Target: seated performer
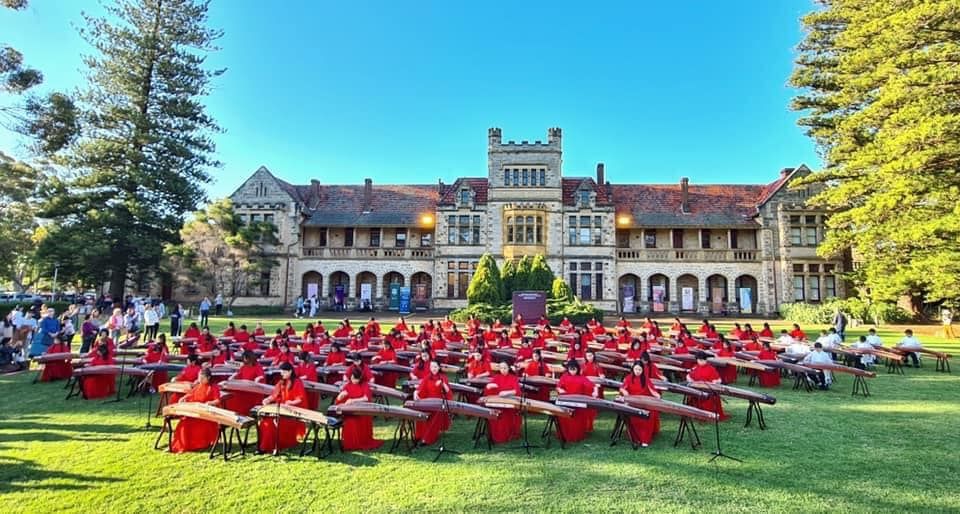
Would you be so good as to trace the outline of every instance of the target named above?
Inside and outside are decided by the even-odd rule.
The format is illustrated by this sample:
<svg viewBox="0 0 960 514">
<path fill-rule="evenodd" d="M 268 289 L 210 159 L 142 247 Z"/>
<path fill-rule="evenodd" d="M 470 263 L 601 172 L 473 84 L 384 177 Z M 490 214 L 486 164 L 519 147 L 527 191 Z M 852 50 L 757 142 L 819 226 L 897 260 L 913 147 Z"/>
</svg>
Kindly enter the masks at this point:
<svg viewBox="0 0 960 514">
<path fill-rule="evenodd" d="M 800 328 L 799 324 L 794 323 L 792 326 L 793 328 L 788 334 L 796 340 L 806 340 L 807 338 L 806 333 Z"/>
<path fill-rule="evenodd" d="M 257 324 L 253 333 L 254 337 L 261 337 L 265 336 L 265 331 L 263 327 L 262 322 L 257 322 Z"/>
<path fill-rule="evenodd" d="M 592 350 L 587 350 L 584 354 L 585 361 L 582 370 L 582 375 L 586 377 L 605 377 L 603 370 L 596 361 L 596 353 Z"/>
<path fill-rule="evenodd" d="M 63 360 L 45 362 L 40 378 L 40 382 L 45 382 L 65 379 L 69 379 L 72 375 L 72 367 L 71 360 L 69 357 Z M 70 351 L 69 345 L 64 342 L 59 335 L 53 336 L 53 342 L 44 353 L 49 354 L 62 353 L 66 353 Z"/>
<path fill-rule="evenodd" d="M 697 360 L 697 365 L 691 369 L 687 376 L 688 382 L 705 382 L 719 384 L 721 383 L 721 377 L 715 368 L 707 362 L 707 353 L 700 351 L 696 354 Z M 712 394 L 707 398 L 703 399 L 689 398 L 688 402 L 691 406 L 716 413 L 720 416 L 720 422 L 729 418 L 724 412 L 719 394 Z"/>
<path fill-rule="evenodd" d="M 656 391 L 651 380 L 644 371 L 644 364 L 639 361 L 632 363 L 631 372 L 624 378 L 622 387 L 618 390 L 623 396 L 632 395 L 648 396 L 659 398 L 661 394 Z M 645 419 L 635 416 L 629 416 L 628 431 L 632 442 L 646 448 L 650 443 L 659 430 L 659 415 L 657 411 L 649 410 L 649 417 Z"/>
<path fill-rule="evenodd" d="M 237 332 L 234 321 L 230 321 L 229 323 L 228 321 L 228 326 L 224 331 L 222 335 L 224 337 L 235 337 L 235 336 Z"/>
<path fill-rule="evenodd" d="M 201 332 L 196 323 L 191 323 L 185 332 L 180 343 L 180 355 L 186 355 L 190 353 L 192 346 L 190 345 L 195 344 L 200 340 Z"/>
<path fill-rule="evenodd" d="M 266 381 L 264 371 L 257 359 L 254 353 L 248 351 L 243 353 L 243 363 L 239 368 L 237 372 L 230 377 L 230 380 L 248 380 L 262 383 Z M 261 403 L 264 396 L 260 394 L 249 392 L 233 391 L 226 403 L 225 407 L 241 415 L 249 415 L 251 408 Z"/>
<path fill-rule="evenodd" d="M 373 416 L 354 416 L 348 415 L 343 417 L 343 422 L 341 432 L 341 446 L 343 451 L 369 451 L 378 449 L 384 442 L 373 437 Z M 336 404 L 348 404 L 358 402 L 373 402 L 373 396 L 369 384 L 364 378 L 362 371 L 353 367 L 349 379 L 343 386 L 335 401 Z"/>
<path fill-rule="evenodd" d="M 317 369 L 311 356 L 308 352 L 300 352 L 299 356 L 299 360 L 294 369 L 295 375 L 303 381 L 318 382 L 318 376 Z M 316 391 L 306 391 L 307 403 L 306 407 L 315 411 L 319 405 L 320 393 Z"/>
<path fill-rule="evenodd" d="M 577 341 L 572 344 L 572 345 L 566 356 L 566 360 L 580 360 L 585 359 L 584 345 Z"/>
<path fill-rule="evenodd" d="M 861 354 L 856 357 L 854 363 L 855 367 L 862 369 L 867 369 L 873 367 L 876 361 L 876 357 L 871 354 Z M 867 340 L 866 336 L 861 335 L 856 343 L 852 344 L 852 348 L 859 350 L 873 350 L 874 348 Z"/>
<path fill-rule="evenodd" d="M 156 341 L 149 344 L 146 352 L 143 358 L 143 363 L 150 364 L 164 363 L 168 362 L 168 349 L 166 343 L 166 334 L 159 334 Z M 152 385 L 155 390 L 159 385 L 169 381 L 169 375 L 167 371 L 163 370 L 154 370 L 152 378 Z"/>
<path fill-rule="evenodd" d="M 557 418 L 558 426 L 558 437 L 565 442 L 575 442 L 585 439 L 593 427 L 593 422 L 596 415 L 596 410 L 591 408 L 575 408 L 572 418 Z M 598 396 L 599 387 L 580 374 L 580 365 L 575 359 L 566 363 L 567 372 L 562 375 L 557 384 L 557 391 L 559 395 L 570 394 L 576 394 L 594 396 Z"/>
<path fill-rule="evenodd" d="M 363 360 L 359 352 L 351 352 L 347 357 L 347 367 L 343 375 L 343 381 L 345 382 L 349 381 L 349 377 L 352 376 L 353 370 L 359 370 L 362 374 L 364 383 L 371 384 L 375 382 L 375 376 L 370 368 Z"/>
<path fill-rule="evenodd" d="M 759 337 L 768 338 L 773 338 L 774 334 L 768 322 L 764 322 L 762 330 L 758 333 Z"/>
<path fill-rule="evenodd" d="M 82 382 L 83 396 L 86 399 L 94 399 L 106 397 L 116 392 L 116 375 L 90 375 L 84 377 Z M 109 346 L 104 344 L 95 347 L 88 356 L 91 360 L 88 366 L 92 366 L 111 365 L 115 363 L 112 355 L 111 355 Z"/>
<path fill-rule="evenodd" d="M 767 371 L 759 371 L 759 382 L 761 387 L 775 387 L 780 385 L 780 371 L 777 369 L 771 369 Z M 763 343 L 763 348 L 757 356 L 757 360 L 777 360 L 777 353 L 772 350 L 769 340 Z"/>
<path fill-rule="evenodd" d="M 719 368 L 718 371 L 724 384 L 729 384 L 736 383 L 737 378 L 738 368 L 731 364 Z M 734 358 L 735 354 L 734 350 L 730 342 L 721 336 L 721 348 L 715 352 L 716 357 L 725 358 Z"/>
<path fill-rule="evenodd" d="M 833 364 L 833 360 L 830 354 L 824 351 L 821 343 L 814 343 L 814 350 L 805 356 L 802 362 L 804 364 Z M 822 390 L 827 390 L 832 382 L 832 373 L 828 370 L 819 370 L 815 377 L 818 388 Z"/>
<path fill-rule="evenodd" d="M 502 443 L 519 438 L 521 434 L 522 422 L 519 411 L 515 409 L 501 409 L 497 418 L 490 420 L 490 433 L 493 443 Z M 491 377 L 491 381 L 486 385 L 484 395 L 512 396 L 520 394 L 520 385 L 518 377 L 512 374 L 508 365 L 504 360 L 497 364 L 497 372 Z"/>
<path fill-rule="evenodd" d="M 276 452 L 294 446 L 300 442 L 305 434 L 306 428 L 303 422 L 283 417 L 263 417 L 258 426 L 258 452 Z M 288 361 L 280 365 L 281 378 L 275 386 L 273 393 L 262 401 L 262 406 L 269 411 L 269 405 L 276 403 L 293 406 L 306 407 L 306 396 L 303 382 L 294 375 L 294 368 Z"/>
<path fill-rule="evenodd" d="M 171 452 L 176 453 L 207 449 L 217 442 L 219 426 L 216 422 L 185 417 L 180 419 L 174 432 L 171 444 Z M 220 390 L 211 380 L 212 375 L 209 368 L 203 368 L 199 375 L 199 382 L 178 401 L 182 402 L 198 402 L 213 406 L 220 406 Z"/>
<path fill-rule="evenodd" d="M 912 329 L 906 329 L 904 333 L 904 337 L 896 344 L 895 348 L 903 351 L 907 351 L 906 355 L 912 360 L 914 367 L 919 368 L 920 366 L 919 350 L 923 349 L 922 345 L 914 335 Z"/>
<path fill-rule="evenodd" d="M 376 364 L 396 364 L 397 356 L 392 343 L 389 338 L 384 340 L 382 348 L 373 358 L 372 362 Z M 398 372 L 389 371 L 387 372 L 382 372 L 380 378 L 380 383 L 385 386 L 391 388 L 395 387 L 399 377 Z"/>
<path fill-rule="evenodd" d="M 542 354 L 540 349 L 534 349 L 532 355 L 532 359 L 528 361 L 523 369 L 522 376 L 547 376 L 549 369 L 543 360 Z M 549 401 L 550 397 L 550 389 L 545 387 L 537 387 L 537 390 L 528 395 L 532 400 Z"/>
<path fill-rule="evenodd" d="M 441 373 L 439 363 L 432 359 L 429 363 L 429 373 L 420 382 L 414 394 L 414 400 L 445 397 L 449 401 L 452 397 L 447 376 Z M 437 441 L 441 432 L 446 431 L 450 426 L 450 418 L 447 412 L 432 412 L 428 420 L 415 422 L 415 440 L 422 445 L 431 445 Z"/>
</svg>

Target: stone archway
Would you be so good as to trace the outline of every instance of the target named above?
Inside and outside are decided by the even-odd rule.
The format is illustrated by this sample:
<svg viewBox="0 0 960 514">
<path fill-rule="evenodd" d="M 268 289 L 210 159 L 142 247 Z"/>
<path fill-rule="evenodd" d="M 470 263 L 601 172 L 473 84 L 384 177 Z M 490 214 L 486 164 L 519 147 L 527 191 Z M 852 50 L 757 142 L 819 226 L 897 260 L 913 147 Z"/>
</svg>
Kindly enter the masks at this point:
<svg viewBox="0 0 960 514">
<path fill-rule="evenodd" d="M 651 310 L 655 312 L 665 312 L 669 308 L 670 298 L 670 283 L 669 279 L 666 275 L 658 273 L 650 276 L 648 280 L 648 285 L 647 298 L 651 305 Z"/>
<path fill-rule="evenodd" d="M 707 297 L 709 308 L 711 313 L 721 313 L 726 311 L 726 305 L 729 300 L 728 296 L 727 279 L 724 275 L 715 274 L 707 277 Z"/>
<path fill-rule="evenodd" d="M 745 274 L 736 278 L 735 282 L 735 289 L 737 297 L 736 302 L 739 306 L 741 313 L 749 313 L 756 314 L 758 303 L 758 281 L 751 275 Z M 744 299 L 740 289 L 749 289 L 750 301 L 749 305 L 745 305 L 742 301 Z"/>
<path fill-rule="evenodd" d="M 314 293 L 319 298 L 324 297 L 323 282 L 323 275 L 316 271 L 308 271 L 302 275 L 302 283 L 301 294 L 304 299 L 309 299 Z"/>
<path fill-rule="evenodd" d="M 400 272 L 391 271 L 383 275 L 381 296 L 389 309 L 396 310 L 399 305 L 399 288 L 405 285 L 404 277 Z"/>
<path fill-rule="evenodd" d="M 638 301 L 642 295 L 640 290 L 641 284 L 641 280 L 637 275 L 629 273 L 621 276 L 618 282 L 618 292 L 621 311 L 625 313 L 634 313 L 639 311 Z"/>
<path fill-rule="evenodd" d="M 699 296 L 699 279 L 695 276 L 691 274 L 685 274 L 677 277 L 678 299 L 678 304 L 680 312 L 696 312 L 698 308 Z"/>
</svg>

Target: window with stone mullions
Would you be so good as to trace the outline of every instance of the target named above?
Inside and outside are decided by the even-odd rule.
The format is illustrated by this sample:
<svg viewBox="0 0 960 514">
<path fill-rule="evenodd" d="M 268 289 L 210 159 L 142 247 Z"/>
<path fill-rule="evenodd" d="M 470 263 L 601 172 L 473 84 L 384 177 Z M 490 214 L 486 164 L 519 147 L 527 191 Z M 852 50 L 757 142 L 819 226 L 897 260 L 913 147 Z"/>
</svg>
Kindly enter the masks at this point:
<svg viewBox="0 0 960 514">
<path fill-rule="evenodd" d="M 597 245 L 602 245 L 602 216 L 591 216 L 583 215 L 581 216 L 569 216 L 568 219 L 569 244 L 582 246 Z"/>
<path fill-rule="evenodd" d="M 453 245 L 476 245 L 480 244 L 480 215 L 450 215 L 448 218 L 448 244 Z"/>
<path fill-rule="evenodd" d="M 507 243 L 512 244 L 543 244 L 543 216 L 521 215 L 517 216 L 509 216 L 506 218 L 507 234 Z"/>
</svg>

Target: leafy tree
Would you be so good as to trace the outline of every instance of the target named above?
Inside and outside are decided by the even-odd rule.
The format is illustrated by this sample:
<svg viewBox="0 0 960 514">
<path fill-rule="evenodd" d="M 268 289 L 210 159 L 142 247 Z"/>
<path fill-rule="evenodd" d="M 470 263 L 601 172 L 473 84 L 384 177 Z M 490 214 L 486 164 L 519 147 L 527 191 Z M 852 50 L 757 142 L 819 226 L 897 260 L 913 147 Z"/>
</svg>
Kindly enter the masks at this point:
<svg viewBox="0 0 960 514">
<path fill-rule="evenodd" d="M 874 300 L 892 300 L 906 293 L 956 305 L 960 296 L 960 107 L 960 5 L 956 0 L 936 2 L 916 0 L 881 2 L 870 0 L 820 0 L 821 8 L 802 18 L 806 30 L 791 82 L 801 90 L 791 106 L 805 112 L 799 123 L 807 128 L 824 158 L 824 167 L 793 185 L 822 184 L 824 189 L 809 200 L 810 205 L 831 211 L 826 237 L 818 252 L 831 256 L 850 250 L 861 265 L 857 275 Z"/>
<path fill-rule="evenodd" d="M 21 93 L 41 83 L 44 75 L 37 70 L 24 66 L 22 53 L 9 46 L 0 46 L 0 90 L 17 94 Z M 17 10 L 25 9 L 27 5 L 27 0 L 1 0 L 0 5 L 6 8 Z"/>
<path fill-rule="evenodd" d="M 531 283 L 532 262 L 529 256 L 523 256 L 518 262 L 516 266 L 516 271 L 514 275 L 514 291 L 526 291 L 531 289 L 532 281 Z"/>
<path fill-rule="evenodd" d="M 555 276 L 548 264 L 544 255 L 538 254 L 532 260 L 531 265 L 530 276 L 528 286 L 530 290 L 541 291 L 551 291 Z"/>
<path fill-rule="evenodd" d="M 515 285 L 517 268 L 515 262 L 508 258 L 501 269 L 502 297 L 506 303 L 512 301 L 512 293 L 516 289 Z"/>
<path fill-rule="evenodd" d="M 101 255 L 82 254 L 84 265 L 100 265 L 96 273 L 109 275 L 112 295 L 123 296 L 126 280 L 157 268 L 165 244 L 176 244 L 184 214 L 194 210 L 206 199 L 202 186 L 210 180 L 208 170 L 220 165 L 212 156 L 215 149 L 210 135 L 220 130 L 201 102 L 210 89 L 210 82 L 224 71 L 206 68 L 205 59 L 222 33 L 206 27 L 208 2 L 199 0 L 118 0 L 116 5 L 107 7 L 110 19 L 85 16 L 86 27 L 80 32 L 96 51 L 85 59 L 89 84 L 78 98 L 80 135 L 54 157 L 70 172 L 47 181 L 41 215 L 56 220 L 43 244 L 78 247 L 84 233 L 89 245 L 97 245 Z M 56 127 L 70 127 L 70 119 L 60 119 L 63 109 L 38 107 L 35 112 L 50 116 L 47 133 L 57 135 Z"/>
<path fill-rule="evenodd" d="M 268 252 L 269 247 L 278 244 L 275 226 L 271 223 L 255 221 L 245 226 L 234 210 L 230 199 L 222 199 L 209 205 L 203 210 L 196 212 L 180 231 L 181 244 L 169 244 L 164 248 L 165 270 L 182 283 L 195 284 L 212 296 L 218 293 L 223 294 L 228 307 L 232 305 L 237 297 L 247 294 L 248 289 L 258 287 L 261 275 L 279 264 Z"/>
<path fill-rule="evenodd" d="M 569 302 L 573 300 L 574 296 L 573 292 L 568 283 L 561 277 L 554 277 L 551 289 L 551 297 L 556 300 L 560 300 Z"/>
<path fill-rule="evenodd" d="M 37 169 L 23 162 L 13 159 L 0 151 L 0 217 L 0 256 L 0 277 L 11 278 L 18 290 L 22 291 L 31 284 L 26 282 L 26 277 L 34 247 L 31 237 L 38 226 L 34 217 L 34 206 L 36 191 L 41 175 Z"/>
<path fill-rule="evenodd" d="M 503 303 L 502 293 L 503 289 L 499 270 L 495 260 L 489 253 L 485 253 L 479 260 L 476 271 L 473 275 L 467 291 L 468 304 L 479 304 L 498 305 Z"/>
</svg>

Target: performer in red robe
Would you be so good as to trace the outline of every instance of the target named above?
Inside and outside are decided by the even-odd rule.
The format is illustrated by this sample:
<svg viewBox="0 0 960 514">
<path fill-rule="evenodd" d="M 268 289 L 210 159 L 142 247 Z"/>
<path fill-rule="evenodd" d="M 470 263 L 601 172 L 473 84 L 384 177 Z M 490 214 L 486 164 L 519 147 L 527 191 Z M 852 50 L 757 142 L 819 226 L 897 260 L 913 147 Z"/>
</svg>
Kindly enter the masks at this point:
<svg viewBox="0 0 960 514">
<path fill-rule="evenodd" d="M 82 386 L 83 397 L 86 399 L 94 399 L 106 397 L 116 392 L 116 375 L 105 375 L 88 375 L 83 377 Z M 91 359 L 89 366 L 111 365 L 114 364 L 114 359 L 107 345 L 100 345 L 88 355 Z"/>
<path fill-rule="evenodd" d="M 302 351 L 299 355 L 299 362 L 295 367 L 294 371 L 296 376 L 303 381 L 318 382 L 318 376 L 317 369 L 310 354 Z M 306 391 L 307 404 L 306 407 L 313 410 L 318 408 L 320 397 L 320 393 L 316 391 Z"/>
<path fill-rule="evenodd" d="M 351 329 L 349 325 L 344 321 L 339 323 L 338 327 L 333 333 L 333 338 L 344 338 L 350 336 Z"/>
<path fill-rule="evenodd" d="M 560 323 L 559 326 L 560 331 L 565 333 L 573 330 L 574 326 L 567 317 L 564 317 Z"/>
<path fill-rule="evenodd" d="M 235 374 L 230 377 L 231 380 L 248 380 L 263 383 L 266 381 L 264 371 L 257 359 L 256 355 L 251 352 L 244 352 L 243 357 L 243 363 Z M 249 415 L 251 408 L 260 404 L 264 398 L 264 395 L 248 392 L 233 391 L 226 403 L 225 407 L 241 415 Z"/>
<path fill-rule="evenodd" d="M 255 329 L 253 333 L 254 337 L 264 337 L 265 335 L 265 331 L 263 327 L 262 322 L 258 322 Z"/>
<path fill-rule="evenodd" d="M 429 373 L 420 382 L 414 394 L 414 399 L 441 398 L 452 399 L 451 390 L 446 376 L 440 372 L 440 364 L 434 360 L 429 362 Z M 437 441 L 441 432 L 446 431 L 450 426 L 450 418 L 447 412 L 432 412 L 428 420 L 415 422 L 415 440 L 422 445 L 431 445 Z"/>
<path fill-rule="evenodd" d="M 143 358 L 143 362 L 148 364 L 155 363 L 164 363 L 168 362 L 168 349 L 166 343 L 166 334 L 159 334 L 156 341 L 148 345 L 147 350 Z M 169 373 L 164 370 L 154 370 L 152 378 L 152 385 L 155 391 L 162 384 L 169 381 Z"/>
<path fill-rule="evenodd" d="M 363 382 L 371 384 L 375 382 L 375 376 L 370 368 L 363 360 L 359 352 L 352 352 L 347 355 L 347 366 L 345 371 L 342 376 L 342 381 L 347 383 L 355 368 L 360 371 L 363 378 Z"/>
<path fill-rule="evenodd" d="M 373 416 L 354 416 L 348 415 L 343 417 L 341 433 L 341 446 L 343 451 L 370 451 L 378 449 L 384 442 L 373 437 Z M 348 404 L 358 402 L 373 402 L 373 396 L 369 383 L 363 379 L 363 374 L 359 369 L 354 368 L 349 379 L 344 385 L 335 401 L 336 404 Z"/>
<path fill-rule="evenodd" d="M 283 335 L 288 338 L 294 336 L 297 334 L 295 329 L 290 322 L 287 322 L 283 331 Z"/>
<path fill-rule="evenodd" d="M 763 329 L 759 333 L 759 337 L 766 338 L 773 338 L 774 334 L 768 322 L 763 323 Z"/>
<path fill-rule="evenodd" d="M 192 344 L 196 344 L 199 340 L 202 333 L 196 323 L 191 323 L 185 332 L 180 342 L 180 349 L 179 353 L 182 355 L 187 355 L 191 352 Z"/>
<path fill-rule="evenodd" d="M 373 357 L 372 362 L 376 364 L 396 364 L 397 357 L 393 345 L 389 339 L 385 339 L 381 350 Z M 381 372 L 379 383 L 386 387 L 395 388 L 399 377 L 398 372 Z"/>
<path fill-rule="evenodd" d="M 604 373 L 602 369 L 596 361 L 596 353 L 592 350 L 587 350 L 585 353 L 585 361 L 582 368 L 581 374 L 586 377 L 605 377 Z"/>
<path fill-rule="evenodd" d="M 197 353 L 203 353 L 212 351 L 216 344 L 217 340 L 210 332 L 208 327 L 204 327 L 200 336 L 197 342 Z"/>
<path fill-rule="evenodd" d="M 263 453 L 270 452 L 277 452 L 296 445 L 301 441 L 307 431 L 304 423 L 293 419 L 281 417 L 263 417 L 258 424 L 258 450 Z M 293 406 L 305 407 L 307 402 L 305 389 L 302 381 L 294 375 L 294 368 L 290 363 L 286 362 L 280 365 L 281 379 L 275 386 L 273 393 L 262 401 L 264 408 L 269 409 L 269 405 L 276 403 Z"/>
<path fill-rule="evenodd" d="M 199 356 L 192 352 L 188 357 L 188 363 L 184 369 L 174 378 L 174 381 L 179 382 L 183 382 L 194 383 L 198 381 L 200 372 L 202 368 L 200 363 Z M 174 403 L 178 402 L 182 395 L 177 393 L 170 394 L 170 403 Z"/>
<path fill-rule="evenodd" d="M 737 367 L 733 365 L 727 365 L 719 368 L 718 370 L 723 384 L 731 384 L 736 383 L 738 371 Z M 729 341 L 722 339 L 722 345 L 720 349 L 715 352 L 716 357 L 727 358 L 735 358 L 735 353 Z"/>
<path fill-rule="evenodd" d="M 547 376 L 550 371 L 543 360 L 540 348 L 533 350 L 532 359 L 526 365 L 523 370 L 523 376 Z M 550 401 L 550 390 L 546 387 L 538 387 L 536 391 L 528 395 L 532 400 L 546 401 Z"/>
<path fill-rule="evenodd" d="M 707 362 L 707 354 L 701 351 L 697 353 L 697 365 L 691 369 L 687 376 L 688 382 L 694 382 L 699 381 L 720 384 L 722 379 L 715 368 Z M 689 398 L 690 406 L 717 413 L 722 421 L 730 417 L 724 413 L 721 400 L 718 394 L 712 394 L 708 398 L 702 399 Z"/>
<path fill-rule="evenodd" d="M 558 438 L 565 442 L 576 442 L 585 439 L 592 429 L 593 419 L 596 415 L 596 410 L 589 408 L 575 408 L 572 418 L 557 418 L 558 426 Z M 578 394 L 598 397 L 598 387 L 580 374 L 580 364 L 575 360 L 571 360 L 566 365 L 567 372 L 562 375 L 557 384 L 557 391 L 559 395 L 570 394 Z"/>
<path fill-rule="evenodd" d="M 44 382 L 66 379 L 69 379 L 72 375 L 72 367 L 71 360 L 69 357 L 63 360 L 45 362 L 39 381 Z M 59 336 L 54 336 L 52 345 L 46 350 L 45 354 L 66 353 L 70 352 L 70 346 L 62 341 Z"/>
<path fill-rule="evenodd" d="M 803 330 L 802 331 L 798 324 L 793 324 L 793 329 L 789 333 L 790 336 L 796 340 L 801 341 L 806 340 L 807 336 Z"/>
<path fill-rule="evenodd" d="M 584 345 L 578 341 L 575 341 L 572 345 L 566 356 L 566 360 L 581 360 L 585 359 Z"/>
<path fill-rule="evenodd" d="M 631 344 L 629 349 L 626 353 L 626 361 L 635 361 L 640 360 L 645 350 L 644 349 L 645 344 L 638 340 L 634 340 Z"/>
<path fill-rule="evenodd" d="M 176 453 L 208 449 L 217 441 L 219 430 L 219 423 L 193 418 L 184 417 L 178 422 L 171 441 L 171 452 Z M 199 382 L 178 402 L 198 402 L 213 406 L 220 406 L 220 390 L 211 380 L 212 375 L 208 367 L 200 371 Z"/>
<path fill-rule="evenodd" d="M 253 339 L 247 328 L 246 324 L 241 324 L 240 329 L 235 333 L 234 337 L 234 341 L 241 344 L 249 342 Z"/>
<path fill-rule="evenodd" d="M 521 436 L 522 420 L 519 410 L 513 409 L 500 409 L 498 418 L 489 421 L 490 436 L 492 441 L 498 444 L 516 439 Z M 505 396 L 520 395 L 520 385 L 518 377 L 512 374 L 506 362 L 503 361 L 497 364 L 497 372 L 491 377 L 491 381 L 486 385 L 484 394 Z"/>
<path fill-rule="evenodd" d="M 772 369 L 768 371 L 759 371 L 759 381 L 761 387 L 776 387 L 780 385 L 781 381 L 780 373 L 779 369 Z M 763 348 L 757 356 L 757 360 L 777 360 L 777 353 L 773 351 L 769 342 L 763 342 Z"/>
<path fill-rule="evenodd" d="M 639 444 L 643 447 L 648 447 L 659 430 L 659 415 L 657 411 L 650 410 L 649 415 L 646 419 L 635 416 L 628 417 L 628 430 L 631 440 L 635 444 Z M 644 372 L 644 365 L 640 362 L 634 362 L 631 368 L 631 373 L 625 377 L 620 391 L 620 395 L 634 395 L 649 396 L 659 398 L 660 394 L 655 389 L 652 382 Z"/>
</svg>

